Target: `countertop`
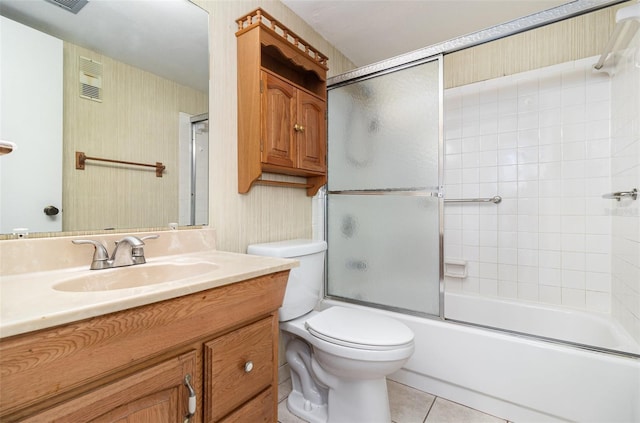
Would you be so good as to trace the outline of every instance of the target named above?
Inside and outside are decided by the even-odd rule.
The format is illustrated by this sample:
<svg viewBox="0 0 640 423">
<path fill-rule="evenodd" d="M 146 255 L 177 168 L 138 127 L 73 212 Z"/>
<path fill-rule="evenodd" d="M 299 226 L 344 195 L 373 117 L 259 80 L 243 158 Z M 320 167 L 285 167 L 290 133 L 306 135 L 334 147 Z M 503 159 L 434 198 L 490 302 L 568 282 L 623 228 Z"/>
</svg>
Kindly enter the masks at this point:
<svg viewBox="0 0 640 423">
<path fill-rule="evenodd" d="M 147 264 L 104 270 L 88 270 L 90 255 L 88 250 L 83 251 L 88 261 L 84 266 L 0 275 L 0 338 L 3 338 L 148 304 L 218 287 L 280 271 L 288 270 L 299 265 L 296 260 L 265 257 L 219 251 L 206 248 L 195 252 L 193 247 L 189 253 L 147 257 Z M 54 285 L 69 279 L 94 275 L 98 272 L 117 272 L 127 269 L 143 270 L 144 265 L 149 267 L 177 259 L 213 263 L 217 266 L 205 272 L 178 280 L 145 286 L 99 291 L 67 292 L 54 289 Z M 6 258 L 3 250 L 3 260 Z"/>
</svg>

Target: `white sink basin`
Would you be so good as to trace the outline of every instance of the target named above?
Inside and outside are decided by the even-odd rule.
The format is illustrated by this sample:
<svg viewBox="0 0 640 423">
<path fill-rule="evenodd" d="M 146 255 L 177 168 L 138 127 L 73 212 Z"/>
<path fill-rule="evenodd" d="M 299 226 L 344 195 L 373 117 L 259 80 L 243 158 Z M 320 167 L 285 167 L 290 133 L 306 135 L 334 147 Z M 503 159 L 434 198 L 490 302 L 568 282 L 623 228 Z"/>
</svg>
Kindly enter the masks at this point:
<svg viewBox="0 0 640 423">
<path fill-rule="evenodd" d="M 168 262 L 149 263 L 138 265 L 102 270 L 95 270 L 85 274 L 68 278 L 53 285 L 52 288 L 57 291 L 76 292 L 109 291 L 146 286 L 187 279 L 207 273 L 217 269 L 218 265 L 210 262 L 202 261 L 175 261 Z"/>
</svg>

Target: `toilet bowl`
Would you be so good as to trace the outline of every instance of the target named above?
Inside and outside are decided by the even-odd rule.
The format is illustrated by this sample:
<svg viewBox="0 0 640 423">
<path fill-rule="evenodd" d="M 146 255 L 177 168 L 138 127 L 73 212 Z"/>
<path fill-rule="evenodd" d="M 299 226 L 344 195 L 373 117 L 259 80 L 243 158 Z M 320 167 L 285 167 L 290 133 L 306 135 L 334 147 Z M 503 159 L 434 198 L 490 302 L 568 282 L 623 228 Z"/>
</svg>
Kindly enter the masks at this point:
<svg viewBox="0 0 640 423">
<path fill-rule="evenodd" d="M 247 250 L 248 254 L 295 258 L 300 261 L 300 267 L 291 270 L 280 315 L 280 326 L 285 342 L 285 355 L 291 371 L 292 390 L 287 400 L 287 406 L 292 413 L 312 423 L 364 423 L 391 422 L 386 381 L 386 376 L 401 368 L 414 351 L 414 334 L 404 323 L 376 313 L 360 309 L 334 306 L 321 311 L 313 310 L 320 299 L 320 290 L 323 281 L 324 257 L 326 246 L 325 241 L 292 240 L 273 243 L 251 245 Z"/>
</svg>

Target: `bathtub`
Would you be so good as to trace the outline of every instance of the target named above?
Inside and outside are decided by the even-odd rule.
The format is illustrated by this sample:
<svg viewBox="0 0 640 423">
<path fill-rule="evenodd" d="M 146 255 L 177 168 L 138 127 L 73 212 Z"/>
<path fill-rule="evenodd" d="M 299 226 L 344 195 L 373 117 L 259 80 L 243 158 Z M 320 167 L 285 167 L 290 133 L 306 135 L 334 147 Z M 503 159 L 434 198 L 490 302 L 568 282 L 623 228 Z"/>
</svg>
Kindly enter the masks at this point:
<svg viewBox="0 0 640 423">
<path fill-rule="evenodd" d="M 576 347 L 438 319 L 431 319 L 374 309 L 402 321 L 415 332 L 416 351 L 403 368 L 388 378 L 444 398 L 517 423 L 524 422 L 571 421 L 588 422 L 640 422 L 640 359 L 626 357 L 592 351 Z M 491 325 L 492 319 L 529 325 L 533 322 L 545 323 L 556 332 L 546 334 L 542 329 L 529 326 L 522 328 L 511 327 L 510 330 L 528 330 L 547 337 L 570 337 L 574 342 L 589 343 L 587 327 L 596 325 L 593 331 L 599 342 L 607 339 L 612 347 L 634 348 L 633 342 L 615 327 L 609 333 L 604 329 L 607 319 L 587 319 L 591 314 L 530 305 L 520 308 L 517 315 L 513 314 L 515 303 L 507 301 L 487 299 L 447 293 L 445 299 L 445 311 L 460 320 L 483 316 L 482 324 Z M 350 307 L 362 306 L 326 299 L 321 306 L 340 305 Z M 565 334 L 558 332 L 561 328 L 571 333 Z M 529 317 L 518 318 L 525 311 Z"/>
</svg>

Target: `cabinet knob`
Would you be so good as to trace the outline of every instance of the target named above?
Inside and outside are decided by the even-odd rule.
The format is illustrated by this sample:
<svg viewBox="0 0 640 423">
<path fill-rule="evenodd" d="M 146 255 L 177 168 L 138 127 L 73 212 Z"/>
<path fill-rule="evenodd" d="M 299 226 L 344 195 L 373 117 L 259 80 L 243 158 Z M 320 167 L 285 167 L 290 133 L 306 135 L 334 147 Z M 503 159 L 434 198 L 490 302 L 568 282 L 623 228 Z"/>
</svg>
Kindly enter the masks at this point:
<svg viewBox="0 0 640 423">
<path fill-rule="evenodd" d="M 248 373 L 252 371 L 253 367 L 254 366 L 252 361 L 247 361 L 244 365 L 244 369 L 245 373 Z"/>
<path fill-rule="evenodd" d="M 294 125 L 294 130 L 297 132 L 303 132 L 305 131 L 305 127 L 301 125 L 297 124 Z"/>
</svg>

